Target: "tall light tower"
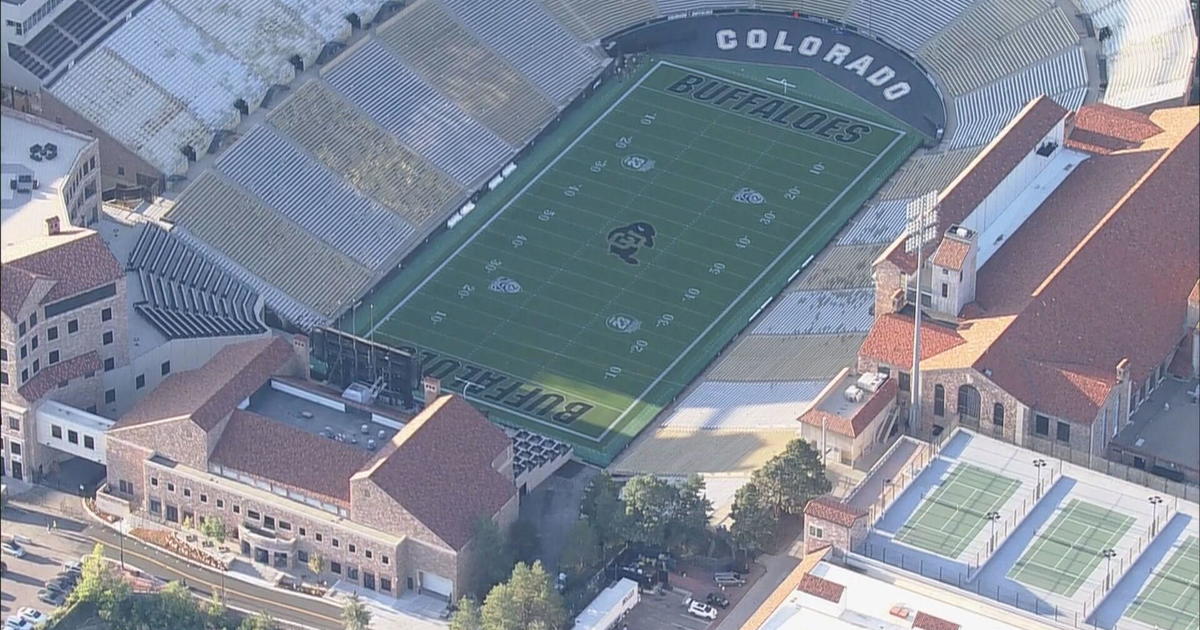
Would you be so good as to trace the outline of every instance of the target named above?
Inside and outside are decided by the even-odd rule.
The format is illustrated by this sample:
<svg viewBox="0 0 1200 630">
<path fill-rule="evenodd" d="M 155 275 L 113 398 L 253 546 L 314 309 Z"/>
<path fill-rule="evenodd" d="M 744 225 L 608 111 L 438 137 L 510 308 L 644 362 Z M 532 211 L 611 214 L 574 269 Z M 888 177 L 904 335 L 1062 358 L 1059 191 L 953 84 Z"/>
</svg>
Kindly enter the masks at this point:
<svg viewBox="0 0 1200 630">
<path fill-rule="evenodd" d="M 937 207 L 939 191 L 934 190 L 908 203 L 906 210 L 907 223 L 905 232 L 908 237 L 906 244 L 906 252 L 916 253 L 916 269 L 911 279 L 914 291 L 914 315 L 913 348 L 910 387 L 910 413 L 909 426 L 911 431 L 917 431 L 921 421 L 921 386 L 920 369 L 921 291 L 920 280 L 924 242 L 936 239 L 938 222 Z"/>
</svg>

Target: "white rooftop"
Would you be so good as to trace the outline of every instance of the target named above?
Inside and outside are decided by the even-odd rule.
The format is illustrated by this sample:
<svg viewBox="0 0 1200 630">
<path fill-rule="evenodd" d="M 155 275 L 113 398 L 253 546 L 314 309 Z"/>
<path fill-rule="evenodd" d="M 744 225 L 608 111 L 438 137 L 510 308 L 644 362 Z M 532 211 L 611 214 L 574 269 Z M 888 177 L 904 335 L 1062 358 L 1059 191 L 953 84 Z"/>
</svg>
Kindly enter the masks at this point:
<svg viewBox="0 0 1200 630">
<path fill-rule="evenodd" d="M 2 118 L 3 141 L 0 145 L 0 162 L 2 199 L 0 205 L 0 231 L 5 249 L 46 232 L 45 219 L 57 216 L 65 228 L 70 222 L 63 200 L 61 187 L 75 163 L 77 156 L 95 140 L 88 137 L 59 127 L 49 122 L 16 112 L 5 111 Z M 29 146 L 36 144 L 43 145 L 49 142 L 57 145 L 57 158 L 50 160 L 35 161 L 29 157 Z M 29 175 L 39 186 L 28 193 L 15 192 L 9 183 L 22 175 Z"/>
</svg>

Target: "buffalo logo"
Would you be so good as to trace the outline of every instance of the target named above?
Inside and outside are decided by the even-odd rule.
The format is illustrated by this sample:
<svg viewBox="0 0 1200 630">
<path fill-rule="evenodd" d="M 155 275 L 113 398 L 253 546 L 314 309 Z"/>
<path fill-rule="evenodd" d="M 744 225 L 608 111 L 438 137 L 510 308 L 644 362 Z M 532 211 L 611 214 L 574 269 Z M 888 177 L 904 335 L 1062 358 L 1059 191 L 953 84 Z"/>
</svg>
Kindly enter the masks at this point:
<svg viewBox="0 0 1200 630">
<path fill-rule="evenodd" d="M 743 187 L 733 194 L 732 198 L 735 202 L 754 205 L 759 205 L 765 203 L 765 197 L 760 193 L 749 187 Z"/>
<path fill-rule="evenodd" d="M 632 154 L 624 157 L 621 162 L 622 166 L 628 169 L 640 172 L 649 172 L 654 166 L 656 161 L 640 155 Z"/>
<path fill-rule="evenodd" d="M 610 252 L 629 264 L 636 265 L 640 263 L 635 256 L 641 247 L 654 247 L 654 237 L 656 232 L 653 226 L 644 222 L 637 222 L 615 229 L 609 232 L 607 239 Z"/>
<path fill-rule="evenodd" d="M 522 287 L 519 282 L 506 276 L 501 276 L 494 279 L 490 284 L 489 289 L 494 292 L 508 294 L 515 294 L 520 292 Z"/>
<path fill-rule="evenodd" d="M 627 334 L 632 333 L 640 329 L 641 323 L 637 318 L 623 313 L 618 313 L 608 317 L 606 321 L 607 327 L 615 332 Z"/>
</svg>

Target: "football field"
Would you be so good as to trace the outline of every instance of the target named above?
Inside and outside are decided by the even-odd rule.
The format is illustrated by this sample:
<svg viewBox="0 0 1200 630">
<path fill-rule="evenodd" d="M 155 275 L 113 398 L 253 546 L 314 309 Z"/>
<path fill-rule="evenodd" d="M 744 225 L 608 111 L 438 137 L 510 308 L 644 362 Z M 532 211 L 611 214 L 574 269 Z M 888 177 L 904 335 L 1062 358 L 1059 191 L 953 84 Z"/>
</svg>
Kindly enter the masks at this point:
<svg viewBox="0 0 1200 630">
<path fill-rule="evenodd" d="M 831 237 L 922 141 L 880 115 L 870 120 L 821 104 L 820 95 L 792 92 L 786 96 L 672 62 L 660 61 L 627 81 L 610 105 L 521 187 L 507 192 L 507 202 L 468 232 L 441 235 L 459 240 L 443 250 L 373 329 L 375 340 L 418 350 L 425 373 L 441 378 L 444 389 L 462 394 L 500 420 L 571 442 L 584 459 L 603 465 L 655 417 Z"/>
</svg>

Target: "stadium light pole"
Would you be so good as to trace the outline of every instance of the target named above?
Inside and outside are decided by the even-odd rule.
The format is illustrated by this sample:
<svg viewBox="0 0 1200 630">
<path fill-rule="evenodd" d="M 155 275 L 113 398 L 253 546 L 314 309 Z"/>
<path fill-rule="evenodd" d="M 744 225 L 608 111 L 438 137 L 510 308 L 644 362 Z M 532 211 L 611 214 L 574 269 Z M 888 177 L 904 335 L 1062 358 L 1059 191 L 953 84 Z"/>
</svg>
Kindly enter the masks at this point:
<svg viewBox="0 0 1200 630">
<path fill-rule="evenodd" d="M 920 281 L 923 253 L 923 243 L 929 237 L 928 232 L 931 227 L 936 230 L 938 190 L 933 190 L 909 203 L 906 208 L 907 228 L 909 237 L 905 247 L 908 252 L 916 251 L 916 267 L 913 278 L 915 299 L 914 304 L 913 350 L 910 385 L 910 413 L 909 426 L 911 431 L 916 431 L 920 425 L 921 419 L 920 335 L 921 325 L 921 292 Z"/>
<path fill-rule="evenodd" d="M 1039 458 L 1033 460 L 1033 465 L 1037 468 L 1038 479 L 1036 488 L 1035 499 L 1040 499 L 1042 491 L 1042 478 L 1041 471 L 1048 463 L 1043 459 Z"/>
<path fill-rule="evenodd" d="M 995 526 L 997 521 L 1001 519 L 1001 514 L 996 511 L 990 511 L 985 516 L 989 522 L 990 528 L 989 553 L 993 553 L 995 550 Z"/>
<path fill-rule="evenodd" d="M 1153 495 L 1148 498 L 1148 501 L 1152 504 L 1153 516 L 1152 514 L 1151 536 L 1157 536 L 1157 506 L 1163 502 L 1163 498 L 1158 495 Z"/>
<path fill-rule="evenodd" d="M 1106 559 L 1106 571 L 1105 590 L 1110 589 L 1111 579 L 1111 559 L 1117 555 L 1117 553 L 1113 548 L 1106 548 L 1101 553 Z"/>
</svg>

